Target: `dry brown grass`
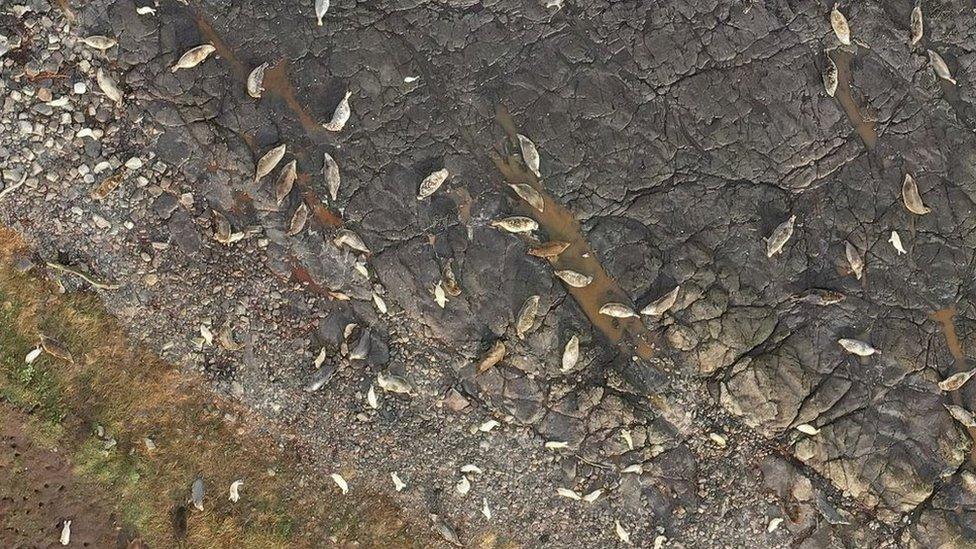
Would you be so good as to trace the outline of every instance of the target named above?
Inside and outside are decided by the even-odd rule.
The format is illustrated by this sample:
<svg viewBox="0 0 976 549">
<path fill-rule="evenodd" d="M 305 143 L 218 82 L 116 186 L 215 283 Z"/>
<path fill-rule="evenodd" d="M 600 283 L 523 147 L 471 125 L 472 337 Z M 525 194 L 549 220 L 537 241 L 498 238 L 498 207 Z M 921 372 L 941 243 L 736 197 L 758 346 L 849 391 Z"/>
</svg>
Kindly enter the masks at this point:
<svg viewBox="0 0 976 549">
<path fill-rule="evenodd" d="M 23 243 L 10 231 L 0 230 L 0 397 L 31 413 L 33 432 L 69 454 L 79 474 L 92 481 L 93 497 L 108 497 L 123 518 L 151 547 L 294 547 L 330 545 L 327 537 L 358 541 L 362 547 L 430 547 L 429 533 L 407 524 L 391 501 L 383 496 L 364 494 L 356 498 L 336 497 L 321 478 L 303 475 L 300 462 L 269 439 L 246 429 L 246 422 L 228 423 L 222 418 L 227 411 L 243 412 L 213 397 L 200 378 L 177 370 L 127 341 L 120 327 L 91 294 L 59 295 L 49 281 L 14 270 L 13 259 L 23 252 Z M 192 480 L 202 474 L 208 486 L 204 512 L 189 511 L 185 538 L 181 543 L 175 536 L 172 510 L 186 503 Z M 59 340 L 73 353 L 73 364 L 45 355 L 29 368 L 22 359 L 36 343 L 38 331 Z M 117 446 L 107 451 L 92 431 L 99 424 L 117 441 Z M 243 478 L 240 503 L 231 503 L 226 495 L 230 483 Z M 157 447 L 150 452 L 143 441 L 149 436 Z"/>
</svg>

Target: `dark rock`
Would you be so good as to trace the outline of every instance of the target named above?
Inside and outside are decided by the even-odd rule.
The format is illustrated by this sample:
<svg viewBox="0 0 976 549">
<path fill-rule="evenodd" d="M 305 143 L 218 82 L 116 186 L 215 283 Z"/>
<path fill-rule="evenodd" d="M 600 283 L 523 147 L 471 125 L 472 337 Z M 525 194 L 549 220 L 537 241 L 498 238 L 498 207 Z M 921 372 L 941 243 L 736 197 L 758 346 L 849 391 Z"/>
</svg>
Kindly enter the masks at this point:
<svg viewBox="0 0 976 549">
<path fill-rule="evenodd" d="M 179 202 L 177 197 L 170 193 L 163 193 L 153 201 L 152 210 L 160 218 L 165 220 L 169 219 L 179 206 Z"/>
<path fill-rule="evenodd" d="M 172 238 L 177 247 L 187 254 L 191 255 L 199 251 L 202 246 L 202 240 L 199 231 L 188 213 L 182 210 L 176 210 L 168 222 L 168 227 Z"/>
</svg>

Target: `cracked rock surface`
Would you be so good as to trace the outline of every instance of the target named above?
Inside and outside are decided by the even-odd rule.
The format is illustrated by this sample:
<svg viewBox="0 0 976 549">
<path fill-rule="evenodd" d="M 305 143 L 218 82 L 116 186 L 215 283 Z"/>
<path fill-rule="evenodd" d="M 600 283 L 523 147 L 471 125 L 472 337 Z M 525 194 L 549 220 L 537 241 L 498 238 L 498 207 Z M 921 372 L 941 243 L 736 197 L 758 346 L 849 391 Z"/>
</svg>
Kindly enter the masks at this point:
<svg viewBox="0 0 976 549">
<path fill-rule="evenodd" d="M 976 408 L 976 385 L 945 393 L 936 383 L 972 366 L 976 232 L 976 104 L 969 75 L 976 71 L 976 19 L 963 1 L 924 4 L 925 38 L 909 47 L 910 1 L 843 3 L 855 41 L 840 49 L 828 21 L 832 2 L 567 2 L 549 7 L 531 0 L 335 2 L 319 28 L 311 2 L 96 0 L 60 9 L 42 1 L 15 1 L 0 12 L 1 172 L 0 219 L 36 245 L 38 270 L 48 261 L 70 265 L 122 287 L 98 292 L 127 328 L 170 361 L 208 373 L 214 390 L 236 397 L 302 445 L 310 464 L 368 489 L 394 493 L 388 474 L 396 471 L 409 487 L 394 497 L 419 522 L 431 511 L 445 517 L 471 546 L 604 547 L 618 543 L 616 519 L 639 547 L 971 547 L 976 545 L 976 492 L 970 434 L 945 411 L 944 403 Z M 571 291 L 552 274 L 555 264 L 525 252 L 557 234 L 572 242 L 567 258 L 605 270 L 592 290 Z M 594 322 L 600 304 L 615 300 L 639 310 L 679 284 L 678 299 L 661 317 Z M 529 236 L 501 232 L 491 221 L 513 215 L 536 217 L 542 227 Z M 541 156 L 541 181 L 527 172 L 512 133 L 531 137 Z M 528 181 L 545 193 L 547 216 L 533 210 L 505 185 Z M 904 174 L 913 174 L 929 214 L 910 214 L 901 199 Z M 765 237 L 793 214 L 797 226 L 780 253 L 767 258 Z M 185 50 L 211 42 L 217 51 L 194 68 L 170 71 Z M 442 167 L 451 175 L 432 196 L 417 200 L 420 181 Z M 258 181 L 254 176 L 259 158 L 284 143 L 284 160 Z M 348 92 L 352 116 L 338 133 L 323 127 Z M 269 62 L 260 99 L 249 97 L 244 83 L 253 68 Z M 323 172 L 325 152 L 338 163 L 342 182 L 333 201 Z M 837 345 L 839 337 L 867 341 L 881 353 L 860 358 Z M 506 346 L 505 359 L 479 374 L 478 360 L 500 339 Z M 846 298 L 825 306 L 800 297 L 812 289 L 830 289 Z M 96 80 L 101 69 L 123 92 L 121 106 L 108 99 Z M 828 97 L 820 75 L 831 61 L 840 69 L 837 94 Z M 957 84 L 933 73 L 926 48 L 943 56 Z M 575 334 L 581 346 L 577 364 L 562 370 L 562 350 Z M 101 53 L 80 42 L 91 34 L 115 37 L 119 44 Z M 538 312 L 520 335 L 519 312 L 529 297 L 538 295 Z M 277 201 L 279 174 L 294 159 L 298 178 Z M 409 394 L 383 389 L 378 378 L 394 374 L 409 383 Z M 68 291 L 95 291 L 82 279 L 53 271 Z M 844 253 L 847 242 L 864 258 L 863 276 L 856 277 Z M 464 464 L 479 465 L 467 494 L 456 490 Z M 635 354 L 627 338 L 640 335 L 655 351 Z M 304 203 L 310 219 L 292 236 L 294 214 Z M 221 218 L 230 224 L 230 244 L 215 240 Z M 900 254 L 888 241 L 895 229 L 908 253 Z M 356 250 L 343 231 L 352 231 L 370 251 Z M 375 409 L 366 402 L 371 385 L 380 398 Z M 201 341 L 201 324 L 220 337 Z M 570 491 L 589 501 L 557 495 L 557 487 Z"/>
</svg>

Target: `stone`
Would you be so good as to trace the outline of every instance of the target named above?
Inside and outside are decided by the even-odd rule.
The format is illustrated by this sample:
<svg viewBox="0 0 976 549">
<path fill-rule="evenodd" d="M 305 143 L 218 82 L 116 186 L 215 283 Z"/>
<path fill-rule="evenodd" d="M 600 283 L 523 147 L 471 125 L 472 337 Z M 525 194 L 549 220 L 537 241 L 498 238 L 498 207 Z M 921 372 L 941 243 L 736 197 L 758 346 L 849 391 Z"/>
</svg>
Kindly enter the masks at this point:
<svg viewBox="0 0 976 549">
<path fill-rule="evenodd" d="M 457 413 L 469 407 L 470 403 L 462 394 L 453 388 L 450 388 L 444 397 L 443 401 L 445 406 L 450 410 Z"/>
<path fill-rule="evenodd" d="M 162 219 L 169 219 L 173 213 L 179 206 L 179 202 L 175 196 L 170 193 L 162 193 L 153 201 L 152 209 L 156 216 Z"/>
</svg>

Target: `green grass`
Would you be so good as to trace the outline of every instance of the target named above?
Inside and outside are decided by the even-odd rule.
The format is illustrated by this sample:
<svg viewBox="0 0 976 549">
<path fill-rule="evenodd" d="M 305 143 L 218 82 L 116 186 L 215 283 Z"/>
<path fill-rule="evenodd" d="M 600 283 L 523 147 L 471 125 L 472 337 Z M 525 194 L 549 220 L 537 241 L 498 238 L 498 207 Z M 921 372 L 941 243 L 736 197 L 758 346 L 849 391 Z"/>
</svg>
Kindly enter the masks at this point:
<svg viewBox="0 0 976 549">
<path fill-rule="evenodd" d="M 61 393 L 56 376 L 48 368 L 48 357 L 43 354 L 31 364 L 25 362 L 26 355 L 37 346 L 37 339 L 31 339 L 14 329 L 14 319 L 20 311 L 20 305 L 0 288 L 0 397 L 21 409 L 30 413 L 41 422 L 39 426 L 50 436 L 57 436 L 66 413 L 61 403 Z"/>
<path fill-rule="evenodd" d="M 91 437 L 85 441 L 72 457 L 76 472 L 82 476 L 111 491 L 122 496 L 130 504 L 122 508 L 122 523 L 138 531 L 145 531 L 150 522 L 151 512 L 140 498 L 132 496 L 140 489 L 141 471 L 142 465 L 137 458 L 111 450 L 105 450 L 101 440 Z"/>
</svg>

